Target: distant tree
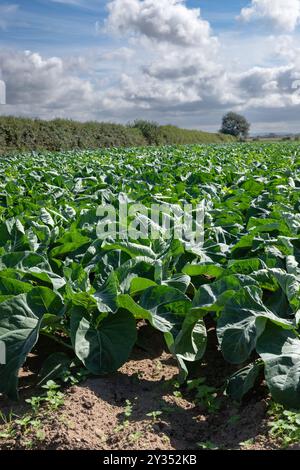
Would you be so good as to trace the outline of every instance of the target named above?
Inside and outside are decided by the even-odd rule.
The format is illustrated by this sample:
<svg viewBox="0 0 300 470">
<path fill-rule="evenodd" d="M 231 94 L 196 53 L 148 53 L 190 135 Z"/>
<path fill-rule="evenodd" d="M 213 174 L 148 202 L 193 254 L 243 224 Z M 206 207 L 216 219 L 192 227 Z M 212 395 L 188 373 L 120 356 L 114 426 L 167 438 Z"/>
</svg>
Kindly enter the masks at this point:
<svg viewBox="0 0 300 470">
<path fill-rule="evenodd" d="M 245 138 L 248 136 L 250 128 L 250 124 L 244 116 L 238 114 L 233 112 L 228 112 L 223 118 L 222 123 L 222 127 L 220 131 L 221 133 L 226 134 L 232 135 L 239 138 Z"/>
</svg>

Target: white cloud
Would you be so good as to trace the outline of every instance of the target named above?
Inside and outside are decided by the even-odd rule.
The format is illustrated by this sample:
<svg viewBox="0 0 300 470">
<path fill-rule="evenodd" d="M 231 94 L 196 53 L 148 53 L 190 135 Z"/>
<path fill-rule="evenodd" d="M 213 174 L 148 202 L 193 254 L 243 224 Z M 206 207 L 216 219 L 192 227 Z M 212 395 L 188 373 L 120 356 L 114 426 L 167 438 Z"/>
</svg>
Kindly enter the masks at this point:
<svg viewBox="0 0 300 470">
<path fill-rule="evenodd" d="M 7 102 L 10 109 L 21 109 L 28 113 L 35 115 L 42 113 L 50 116 L 63 110 L 66 113 L 82 106 L 90 105 L 94 101 L 93 89 L 90 82 L 77 77 L 68 71 L 68 66 L 64 64 L 62 59 L 55 57 L 47 59 L 43 58 L 40 54 L 27 51 L 23 52 L 15 51 L 2 51 L 0 53 L 0 68 L 2 71 L 3 78 L 7 86 Z"/>
<path fill-rule="evenodd" d="M 242 9 L 239 18 L 244 21 L 247 22 L 258 20 L 266 20 L 279 29 L 284 31 L 291 32 L 295 30 L 300 21 L 300 0 L 252 0 L 251 5 Z"/>
<path fill-rule="evenodd" d="M 101 59 L 108 61 L 127 61 L 132 60 L 135 55 L 136 51 L 128 47 L 121 47 L 117 49 L 110 50 L 100 55 Z"/>
<path fill-rule="evenodd" d="M 272 109 L 289 109 L 300 106 L 300 95 L 293 86 L 295 79 L 300 70 L 292 64 L 287 66 L 271 67 L 267 68 L 259 67 L 255 67 L 244 73 L 232 77 L 242 102 L 239 106 L 239 109 L 254 109 L 256 108 L 269 110 Z"/>
<path fill-rule="evenodd" d="M 139 63 L 138 56 L 134 66 L 122 73 L 119 87 L 115 90 L 111 90 L 105 101 L 106 105 L 113 107 L 114 100 L 118 100 L 118 106 L 129 107 L 137 110 L 147 110 L 162 115 L 167 109 L 185 113 L 187 109 L 205 109 L 208 96 L 210 105 L 220 95 L 220 101 L 225 101 L 229 96 L 222 88 L 216 85 L 219 81 L 223 71 L 218 63 L 217 56 L 219 48 L 218 40 L 213 36 L 208 22 L 202 19 L 200 9 L 189 9 L 183 0 L 113 0 L 108 3 L 109 14 L 106 24 L 106 29 L 127 37 L 139 56 L 144 59 Z"/>
<path fill-rule="evenodd" d="M 124 34 L 134 33 L 145 36 L 152 39 L 185 46 L 190 46 L 207 47 L 217 40 L 211 37 L 211 31 L 209 23 L 201 18 L 201 14 L 200 9 L 191 9 L 186 6 L 184 0 L 113 0 L 108 3 L 109 16 L 106 25 L 108 30 Z"/>
</svg>

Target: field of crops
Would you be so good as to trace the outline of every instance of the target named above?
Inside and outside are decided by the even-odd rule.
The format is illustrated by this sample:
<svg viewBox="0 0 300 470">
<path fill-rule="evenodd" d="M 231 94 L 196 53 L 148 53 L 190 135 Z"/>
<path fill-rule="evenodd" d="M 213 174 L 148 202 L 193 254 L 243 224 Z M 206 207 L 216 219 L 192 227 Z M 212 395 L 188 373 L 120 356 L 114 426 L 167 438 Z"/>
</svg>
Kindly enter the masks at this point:
<svg viewBox="0 0 300 470">
<path fill-rule="evenodd" d="M 234 144 L 221 146 L 194 146 L 18 155 L 0 159 L 0 337 L 3 363 L 0 367 L 0 392 L 12 398 L 18 397 L 18 373 L 28 355 L 44 335 L 53 340 L 55 352 L 44 362 L 39 379 L 42 383 L 50 379 L 58 381 L 68 373 L 75 374 L 84 367 L 93 375 L 111 374 L 127 361 L 137 340 L 137 325 L 144 320 L 163 335 L 167 347 L 178 363 L 180 381 L 186 381 L 192 362 L 201 361 L 206 349 L 208 323 L 215 325 L 220 349 L 226 362 L 235 365 L 236 374 L 228 378 L 227 392 L 236 402 L 265 379 L 274 400 L 290 408 L 300 408 L 300 340 L 299 335 L 300 307 L 300 147 L 292 144 Z M 188 203 L 194 205 L 204 201 L 204 241 L 192 241 L 159 233 L 156 238 L 99 238 L 99 206 L 110 204 L 118 213 L 120 200 L 149 207 L 154 203 L 162 203 L 171 209 Z M 151 221 L 143 213 L 138 221 L 151 225 Z"/>
</svg>

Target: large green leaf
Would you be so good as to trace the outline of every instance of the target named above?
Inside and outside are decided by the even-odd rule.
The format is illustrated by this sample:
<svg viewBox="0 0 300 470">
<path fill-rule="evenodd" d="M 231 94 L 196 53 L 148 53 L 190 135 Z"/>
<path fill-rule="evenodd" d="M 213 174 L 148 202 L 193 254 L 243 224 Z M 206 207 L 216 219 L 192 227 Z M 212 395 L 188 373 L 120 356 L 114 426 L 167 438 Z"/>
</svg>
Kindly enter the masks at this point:
<svg viewBox="0 0 300 470">
<path fill-rule="evenodd" d="M 226 389 L 226 393 L 234 400 L 240 402 L 244 396 L 253 388 L 263 366 L 261 362 L 257 361 L 252 363 L 241 369 L 231 376 L 228 381 Z"/>
<path fill-rule="evenodd" d="M 58 309 L 62 308 L 60 300 L 51 290 L 44 288 L 35 288 L 26 294 L 19 295 L 0 304 L 0 340 L 4 343 L 6 350 L 6 363 L 0 366 L 0 392 L 4 393 L 13 398 L 17 398 L 18 372 L 21 367 L 24 363 L 28 354 L 37 342 L 40 328 L 43 318 L 46 313 L 58 313 Z"/>
<path fill-rule="evenodd" d="M 249 276 L 241 275 L 231 275 L 214 282 L 214 283 L 202 285 L 196 293 L 193 300 L 193 312 L 206 310 L 213 311 L 220 311 L 225 305 L 228 300 L 238 291 L 243 287 L 249 285 L 257 285 L 256 281 Z"/>
<path fill-rule="evenodd" d="M 277 316 L 265 307 L 262 301 L 262 292 L 259 288 L 251 286 L 243 288 L 236 293 L 227 303 L 218 322 L 217 332 L 222 352 L 226 360 L 234 364 L 240 364 L 247 360 L 255 348 L 258 339 L 264 330 L 268 319 L 285 329 L 294 329 L 293 323 Z"/>
<path fill-rule="evenodd" d="M 192 277 L 203 275 L 201 276 L 208 276 L 213 278 L 217 278 L 221 276 L 224 272 L 224 268 L 221 267 L 214 263 L 202 263 L 200 264 L 187 264 L 183 269 L 183 273 L 184 273 Z"/>
<path fill-rule="evenodd" d="M 53 258 L 64 258 L 67 254 L 71 254 L 80 248 L 85 247 L 89 244 L 90 240 L 89 238 L 83 235 L 79 231 L 75 231 L 66 232 L 58 241 L 59 245 L 51 250 L 50 256 Z"/>
<path fill-rule="evenodd" d="M 113 272 L 108 278 L 104 285 L 94 293 L 94 298 L 96 299 L 99 311 L 102 312 L 116 312 L 118 308 L 117 303 L 117 298 L 119 290 L 119 283 L 116 274 Z"/>
<path fill-rule="evenodd" d="M 91 373 L 98 375 L 102 375 L 112 373 L 121 367 L 127 360 L 136 341 L 136 323 L 133 316 L 129 312 L 122 310 L 115 314 L 110 314 L 98 323 L 94 318 L 90 317 L 84 309 L 80 308 L 76 308 L 72 310 L 71 321 L 71 337 L 73 346 L 77 356 Z"/>
<path fill-rule="evenodd" d="M 257 343 L 257 350 L 265 364 L 265 375 L 268 386 L 275 401 L 280 403 L 289 408 L 300 409 L 300 339 L 293 331 L 283 330 L 280 326 L 269 323 Z"/>
<path fill-rule="evenodd" d="M 59 352 L 51 354 L 44 363 L 39 375 L 40 380 L 38 385 L 41 386 L 46 383 L 50 380 L 54 380 L 63 378 L 64 374 L 69 371 L 72 361 L 69 356 L 62 352 Z"/>
<path fill-rule="evenodd" d="M 164 286 L 153 286 L 144 291 L 139 302 L 135 302 L 132 297 L 127 294 L 119 295 L 117 300 L 119 307 L 125 308 L 133 314 L 136 319 L 144 319 L 149 321 L 153 327 L 164 333 L 172 330 L 178 322 L 176 315 L 172 309 L 168 309 L 168 305 L 175 304 L 183 301 L 190 303 L 189 298 L 179 290 L 172 287 Z"/>
<path fill-rule="evenodd" d="M 17 280 L 18 279 L 11 278 L 0 272 L 0 295 L 12 295 L 14 296 L 23 293 L 29 292 L 33 287 L 31 284 Z"/>
</svg>

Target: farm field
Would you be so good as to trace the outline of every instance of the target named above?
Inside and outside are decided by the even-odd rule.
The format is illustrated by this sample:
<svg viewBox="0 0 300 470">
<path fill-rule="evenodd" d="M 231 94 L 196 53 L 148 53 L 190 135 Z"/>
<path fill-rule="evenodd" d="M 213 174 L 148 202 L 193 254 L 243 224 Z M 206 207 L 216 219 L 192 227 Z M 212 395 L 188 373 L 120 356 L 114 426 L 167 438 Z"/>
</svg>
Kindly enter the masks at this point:
<svg viewBox="0 0 300 470">
<path fill-rule="evenodd" d="M 3 157 L 0 161 L 0 379 L 0 448 L 56 448 L 143 449 L 243 448 L 265 449 L 296 445 L 299 441 L 300 377 L 300 340 L 299 336 L 300 306 L 300 147 L 296 144 L 239 144 L 139 148 L 57 153 L 33 153 Z M 160 226 L 161 218 L 149 218 L 152 205 L 164 207 L 166 226 Z M 190 225 L 182 212 L 185 206 L 194 217 L 201 204 L 201 218 Z M 103 236 L 104 220 L 112 231 Z M 200 235 L 194 239 L 187 236 L 193 229 Z M 175 230 L 183 220 L 183 231 Z M 125 205 L 128 211 L 120 217 Z"/>
</svg>

